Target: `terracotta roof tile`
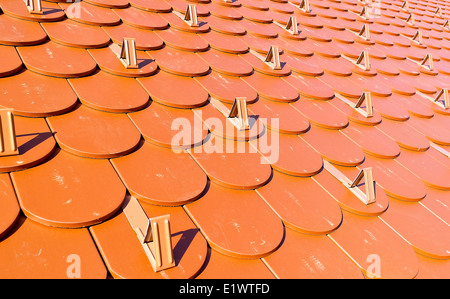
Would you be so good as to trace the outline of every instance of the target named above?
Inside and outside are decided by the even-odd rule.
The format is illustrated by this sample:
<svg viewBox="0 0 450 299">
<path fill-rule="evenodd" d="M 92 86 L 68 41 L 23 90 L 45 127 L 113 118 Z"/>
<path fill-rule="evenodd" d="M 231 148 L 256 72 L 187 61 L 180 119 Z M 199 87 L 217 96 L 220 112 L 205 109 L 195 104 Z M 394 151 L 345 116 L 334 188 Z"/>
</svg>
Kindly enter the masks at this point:
<svg viewBox="0 0 450 299">
<path fill-rule="evenodd" d="M 80 105 L 79 107 L 66 114 L 52 117 L 47 119 L 56 140 L 60 147 L 71 153 L 85 157 L 98 158 L 111 158 L 126 154 L 132 151 L 137 145 L 141 137 L 140 133 L 129 118 L 124 114 L 117 114 L 109 113 L 89 108 L 84 105 Z"/>
<path fill-rule="evenodd" d="M 206 75 L 209 71 L 210 67 L 200 56 L 193 52 L 187 52 L 179 50 L 166 46 L 165 48 L 158 50 L 147 52 L 158 66 L 160 68 L 165 71 L 178 75 L 191 77 L 195 76 L 199 76 Z"/>
<path fill-rule="evenodd" d="M 355 166 L 361 164 L 364 160 L 364 153 L 360 147 L 356 143 L 341 132 L 337 130 L 323 128 L 313 124 L 310 129 L 310 130 L 305 133 L 300 135 L 301 138 L 307 142 L 320 153 L 325 160 L 339 165 L 348 166 Z"/>
<path fill-rule="evenodd" d="M 275 278 L 273 274 L 260 259 L 245 259 L 235 258 L 220 253 L 214 250 L 210 250 L 207 261 L 205 261 L 204 270 L 195 278 L 200 279 L 273 279 Z"/>
<path fill-rule="evenodd" d="M 386 278 L 414 278 L 418 272 L 418 261 L 415 253 L 412 247 L 406 242 L 380 218 L 376 217 L 363 217 L 343 211 L 343 221 L 339 229 L 332 232 L 329 236 L 338 246 L 342 248 L 351 259 L 358 265 L 365 275 L 370 277 L 371 273 L 367 271 L 374 259 L 380 259 L 381 277 Z M 376 256 L 370 256 L 376 251 Z M 390 240 L 388 242 L 384 241 L 386 239 Z"/>
<path fill-rule="evenodd" d="M 39 14 L 31 14 L 25 5 L 21 4 L 23 3 L 12 0 L 1 0 L 0 6 L 3 12 L 8 15 L 19 19 L 33 21 L 57 21 L 61 20 L 65 18 L 65 14 L 63 10 L 57 3 L 47 2 L 42 3 L 42 11 L 45 13 Z"/>
<path fill-rule="evenodd" d="M 121 25 L 113 26 L 106 26 L 102 28 L 109 36 L 114 43 L 121 45 L 124 37 L 134 36 L 136 44 L 136 49 L 141 50 L 150 50 L 162 48 L 164 44 L 163 40 L 153 31 L 131 26 L 124 23 L 119 24 Z"/>
<path fill-rule="evenodd" d="M 0 237 L 4 237 L 15 224 L 19 217 L 19 214 L 21 210 L 16 197 L 14 193 L 15 192 L 9 176 L 7 173 L 2 173 L 0 176 L 2 183 L 2 191 L 5 196 L 5 200 L 2 204 L 0 228 Z"/>
<path fill-rule="evenodd" d="M 73 90 L 65 79 L 46 76 L 27 70 L 23 70 L 13 76 L 0 78 L 0 86 L 4 93 L 0 100 L 2 106 L 14 108 L 16 115 L 34 117 L 42 117 L 60 114 L 71 110 L 77 102 L 77 97 Z M 52 91 L 58 90 L 57 94 Z"/>
<path fill-rule="evenodd" d="M 1 242 L 0 247 L 1 257 L 3 266 L 0 272 L 0 276 L 4 279 L 63 279 L 80 277 L 88 279 L 106 279 L 107 271 L 91 236 L 86 228 L 71 230 L 46 226 L 38 223 L 28 218 L 22 217 L 11 234 Z M 86 260 L 83 271 L 68 267 L 68 265 L 74 265 Z M 24 245 L 24 240 L 27 240 L 26 245 Z M 23 263 L 26 263 L 25 268 Z"/>
<path fill-rule="evenodd" d="M 120 17 L 116 15 L 112 9 L 90 4 L 87 2 L 79 2 L 74 4 L 64 3 L 59 3 L 59 5 L 64 11 L 68 19 L 72 19 L 84 24 L 93 25 L 103 25 L 107 26 L 118 25 L 120 22 Z"/>
<path fill-rule="evenodd" d="M 200 197 L 206 187 L 207 181 L 207 177 L 201 169 L 187 153 L 174 153 L 171 149 L 161 147 L 144 142 L 138 150 L 129 155 L 123 156 L 112 160 L 112 163 L 124 183 L 131 194 L 142 201 L 160 205 L 180 205 L 188 203 Z M 189 176 L 184 175 L 189 172 Z"/>
<path fill-rule="evenodd" d="M 263 259 L 271 270 L 275 273 L 276 277 L 282 279 L 294 279 L 300 277 L 309 277 L 313 279 L 361 279 L 364 277 L 360 269 L 353 263 L 348 258 L 327 236 L 314 236 L 295 232 L 290 229 L 286 229 L 286 235 L 285 240 L 282 245 L 277 251 Z M 299 264 L 286 263 L 286 256 L 290 256 L 300 260 Z"/>
<path fill-rule="evenodd" d="M 104 71 L 110 73 L 120 76 L 133 77 L 139 77 L 148 76 L 153 74 L 158 70 L 158 66 L 155 62 L 145 51 L 137 50 L 136 55 L 137 63 L 139 68 L 124 68 L 124 66 L 118 58 L 117 54 L 114 50 L 109 47 L 101 48 L 91 49 L 87 50 L 92 57 L 95 61 L 99 68 Z"/>
<path fill-rule="evenodd" d="M 62 21 L 50 23 L 43 23 L 42 26 L 51 40 L 68 46 L 84 48 L 93 48 L 102 47 L 108 45 L 110 41 L 109 37 L 99 26 L 91 26 L 68 19 Z"/>
<path fill-rule="evenodd" d="M 99 110 L 109 112 L 131 112 L 140 110 L 146 106 L 149 100 L 149 96 L 134 78 L 128 78 L 117 76 L 103 71 L 99 71 L 90 76 L 69 79 L 68 81 L 81 102 L 88 107 Z M 117 86 L 121 86 L 121 88 L 114 88 Z"/>
<path fill-rule="evenodd" d="M 88 52 L 84 49 L 75 48 L 62 45 L 52 41 L 46 42 L 48 43 L 26 47 L 18 47 L 17 49 L 25 66 L 30 70 L 45 75 L 64 78 L 73 77 L 84 76 L 94 72 L 97 65 Z"/>
<path fill-rule="evenodd" d="M 40 25 L 37 23 L 30 23 L 23 20 L 8 16 L 7 14 L 2 14 L 0 17 L 0 22 L 1 26 L 4 30 L 4 33 L 0 39 L 1 43 L 7 45 L 14 45 L 18 46 L 23 45 L 28 45 L 39 44 L 43 42 L 47 39 L 47 35 Z"/>
<path fill-rule="evenodd" d="M 17 146 L 18 150 L 18 155 L 3 156 L 0 163 L 0 172 L 7 172 L 25 169 L 39 164 L 46 160 L 52 153 L 56 147 L 56 143 L 46 123 L 44 118 L 33 118 L 16 116 L 14 120 Z"/>
<path fill-rule="evenodd" d="M 75 1 L 36 0 L 34 8 L 23 1 L 0 0 L 0 173 L 0 216 L 0 278 L 261 278 L 449 278 L 450 168 L 450 104 L 448 96 L 450 72 L 450 26 L 450 5 L 445 1 L 405 1 L 309 0 L 309 10 L 298 0 L 163 0 L 89 0 Z M 151 262 L 160 255 L 167 268 L 156 272 Z"/>
<path fill-rule="evenodd" d="M 197 119 L 193 111 L 189 109 L 178 109 L 160 104 L 154 101 L 146 108 L 128 115 L 138 129 L 145 140 L 152 143 L 165 147 L 177 149 L 200 145 L 208 134 L 208 130 L 202 124 L 201 119 Z"/>
<path fill-rule="evenodd" d="M 155 75 L 137 79 L 137 80 L 145 90 L 151 98 L 154 101 L 167 106 L 179 108 L 192 108 L 204 106 L 208 99 L 208 92 L 192 78 L 187 76 L 179 76 L 163 71 L 159 71 Z M 176 82 L 176 84 L 179 88 L 175 89 L 170 85 L 164 83 L 167 82 Z M 124 92 L 129 92 L 127 88 Z"/>
<path fill-rule="evenodd" d="M 211 71 L 210 73 L 205 76 L 199 77 L 195 77 L 194 79 L 201 84 L 204 89 L 209 93 L 210 97 L 214 98 L 222 102 L 232 104 L 237 94 L 246 98 L 247 103 L 253 103 L 258 99 L 258 95 L 257 91 L 240 78 L 235 76 L 226 75 L 215 71 Z"/>
<path fill-rule="evenodd" d="M 334 199 L 315 181 L 314 177 L 308 177 L 302 178 L 274 172 L 272 180 L 266 185 L 258 189 L 257 192 L 264 200 L 277 214 L 282 220 L 285 226 L 297 231 L 309 234 L 317 234 L 322 235 L 330 233 L 338 227 L 342 220 L 342 215 L 340 207 Z M 317 199 L 313 201 L 307 200 L 313 196 Z"/>
<path fill-rule="evenodd" d="M 235 257 L 246 258 L 256 258 L 265 256 L 276 250 L 282 240 L 284 232 L 284 228 L 280 219 L 256 192 L 252 190 L 243 191 L 222 187 L 212 183 L 207 192 L 202 198 L 184 207 L 187 212 L 200 229 L 212 248 L 224 254 Z M 230 205 L 234 206 L 236 209 L 229 209 L 223 208 Z M 224 222 L 221 219 L 230 219 Z M 246 238 L 241 237 L 246 234 Z"/>
<path fill-rule="evenodd" d="M 0 48 L 3 54 L 1 58 L 1 61 L 0 76 L 4 77 L 15 73 L 22 68 L 22 62 L 17 52 L 14 47 L 10 46 L 3 46 L 2 44 L 1 48 Z"/>
<path fill-rule="evenodd" d="M 22 210 L 28 218 L 47 225 L 59 227 L 81 227 L 98 223 L 112 216 L 120 207 L 125 195 L 126 190 L 108 160 L 96 160 L 76 156 L 58 149 L 50 159 L 36 167 L 13 173 L 12 178 Z M 36 189 L 41 190 L 40 194 L 45 198 L 44 202 L 35 196 Z"/>
</svg>

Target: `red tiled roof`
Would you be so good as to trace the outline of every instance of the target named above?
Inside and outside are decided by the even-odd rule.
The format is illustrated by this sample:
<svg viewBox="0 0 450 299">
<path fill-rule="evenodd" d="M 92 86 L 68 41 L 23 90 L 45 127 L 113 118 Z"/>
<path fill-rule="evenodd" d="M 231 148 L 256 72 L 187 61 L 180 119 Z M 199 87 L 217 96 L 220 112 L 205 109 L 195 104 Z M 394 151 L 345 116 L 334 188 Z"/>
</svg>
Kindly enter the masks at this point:
<svg viewBox="0 0 450 299">
<path fill-rule="evenodd" d="M 8 110 L 1 111 L 3 153 L 0 157 L 0 278 L 368 278 L 450 278 L 450 106 L 448 95 L 450 72 L 450 4 L 443 0 L 374 1 L 342 0 L 138 0 L 28 1 L 31 10 L 23 0 L 0 0 L 0 106 L 14 110 L 14 130 L 8 132 Z M 12 141 L 16 141 L 18 152 L 7 153 L 4 149 Z M 136 68 L 126 67 L 126 58 L 136 58 Z M 162 221 L 164 215 L 170 215 L 170 233 Z M 151 264 L 147 251 L 154 251 L 157 267 Z M 148 217 L 152 220 L 153 239 L 149 242 Z M 163 269 L 158 269 L 158 254 L 162 255 Z M 134 210 L 136 198 L 143 210 Z M 122 49 L 127 56 L 120 60 Z"/>
</svg>

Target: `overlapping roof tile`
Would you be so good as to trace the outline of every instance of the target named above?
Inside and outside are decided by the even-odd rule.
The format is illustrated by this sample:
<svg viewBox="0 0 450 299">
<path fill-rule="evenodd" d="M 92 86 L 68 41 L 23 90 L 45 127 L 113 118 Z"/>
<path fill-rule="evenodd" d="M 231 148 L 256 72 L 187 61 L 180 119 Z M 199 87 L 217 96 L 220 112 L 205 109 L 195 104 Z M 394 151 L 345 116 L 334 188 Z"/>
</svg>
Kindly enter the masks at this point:
<svg viewBox="0 0 450 299">
<path fill-rule="evenodd" d="M 450 4 L 442 0 L 373 1 L 341 0 L 0 0 L 0 118 L 1 122 L 0 171 L 0 278 L 390 278 L 450 278 L 450 100 L 448 95 L 450 72 Z"/>
</svg>

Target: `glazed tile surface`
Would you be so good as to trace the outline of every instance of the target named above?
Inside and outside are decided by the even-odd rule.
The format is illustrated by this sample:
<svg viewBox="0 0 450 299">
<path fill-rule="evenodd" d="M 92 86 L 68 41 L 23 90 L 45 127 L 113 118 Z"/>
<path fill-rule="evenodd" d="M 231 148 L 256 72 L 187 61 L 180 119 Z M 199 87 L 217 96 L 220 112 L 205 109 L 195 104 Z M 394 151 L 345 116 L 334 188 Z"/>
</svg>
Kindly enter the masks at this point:
<svg viewBox="0 0 450 299">
<path fill-rule="evenodd" d="M 450 53 L 450 2 L 442 0 L 413 0 L 409 1 L 293 0 L 80 0 L 38 0 L 43 11 L 35 13 L 24 1 L 0 0 L 0 190 L 0 278 L 230 278 L 450 278 Z M 155 272 L 142 243 L 127 206 L 133 198 L 140 204 L 145 220 L 170 215 L 170 234 L 162 237 L 170 245 L 173 267 Z M 67 265 L 81 261 L 81 274 Z M 13 122 L 8 122 L 9 109 L 13 109 Z"/>
</svg>

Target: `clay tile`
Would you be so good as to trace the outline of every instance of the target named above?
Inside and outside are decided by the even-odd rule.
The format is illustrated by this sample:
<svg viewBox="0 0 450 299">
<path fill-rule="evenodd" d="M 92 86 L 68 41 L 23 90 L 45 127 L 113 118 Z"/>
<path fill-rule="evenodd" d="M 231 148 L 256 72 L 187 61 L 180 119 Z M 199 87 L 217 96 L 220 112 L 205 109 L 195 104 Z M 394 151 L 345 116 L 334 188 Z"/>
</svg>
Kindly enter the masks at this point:
<svg viewBox="0 0 450 299">
<path fill-rule="evenodd" d="M 119 18 L 125 23 L 132 26 L 143 29 L 148 29 L 155 30 L 166 29 L 169 24 L 160 14 L 135 8 L 134 7 L 130 7 L 125 9 L 114 9 L 114 11 Z"/>
<path fill-rule="evenodd" d="M 109 8 L 125 8 L 129 6 L 130 4 L 128 0 L 87 0 L 88 3 L 99 6 Z"/>
<path fill-rule="evenodd" d="M 188 214 L 198 226 L 212 248 L 221 253 L 229 256 L 241 258 L 258 258 L 273 252 L 281 242 L 284 232 L 284 228 L 280 219 L 264 201 L 252 190 L 244 191 L 225 188 L 212 183 L 207 193 L 201 198 L 185 207 Z M 216 234 L 218 228 L 219 226 L 222 234 Z M 230 210 L 230 206 L 236 207 Z M 230 222 L 226 219 L 234 219 Z"/>
<path fill-rule="evenodd" d="M 419 94 L 415 94 L 410 96 L 399 95 L 397 94 L 393 94 L 390 98 L 394 100 L 399 105 L 405 109 L 411 114 L 421 117 L 429 118 L 433 117 L 435 113 L 434 112 L 432 108 L 422 103 L 421 97 Z"/>
<path fill-rule="evenodd" d="M 383 188 L 387 195 L 399 199 L 407 201 L 418 201 L 422 199 L 426 196 L 426 187 L 420 179 L 408 169 L 394 159 L 382 159 L 370 155 L 366 155 L 366 158 L 361 167 L 372 167 L 374 177 L 376 177 L 377 183 Z M 357 171 L 355 168 L 350 176 L 357 176 Z M 341 172 L 343 169 L 341 166 Z M 401 180 L 397 178 L 402 178 Z"/>
<path fill-rule="evenodd" d="M 450 268 L 450 263 L 446 260 L 439 260 L 427 257 L 418 253 L 417 255 L 419 263 L 419 274 L 414 278 L 419 279 L 444 279 L 448 277 L 447 274 Z"/>
<path fill-rule="evenodd" d="M 18 50 L 25 65 L 28 69 L 44 75 L 59 77 L 75 77 L 87 75 L 95 71 L 97 65 L 95 62 L 86 50 L 61 45 L 51 41 L 41 45 L 25 47 L 19 47 Z"/>
<path fill-rule="evenodd" d="M 153 74 L 158 70 L 157 65 L 146 52 L 140 50 L 136 50 L 136 64 L 134 68 L 127 68 L 122 62 L 122 47 L 116 44 L 112 44 L 108 47 L 95 49 L 88 49 L 89 53 L 97 63 L 100 69 L 113 74 L 121 76 L 132 77 L 138 77 L 147 76 Z"/>
<path fill-rule="evenodd" d="M 207 144 L 207 153 L 212 145 L 214 149 L 219 153 L 223 151 L 227 152 L 227 148 L 219 149 L 223 146 L 233 146 L 235 141 L 247 141 L 255 139 L 261 136 L 265 131 L 265 127 L 263 122 L 258 115 L 254 115 L 247 107 L 247 103 L 245 97 L 236 97 L 232 105 L 220 102 L 219 100 L 212 98 L 209 105 L 193 110 L 197 117 L 203 121 L 204 125 L 215 136 L 208 136 L 214 140 L 218 141 L 216 149 L 216 144 Z M 253 153 L 252 149 L 248 148 L 252 154 Z M 244 144 L 236 144 L 238 146 Z M 235 151 L 231 150 L 232 154 Z M 227 140 L 219 139 L 223 138 Z"/>
<path fill-rule="evenodd" d="M 343 221 L 339 229 L 330 234 L 330 238 L 342 248 L 352 259 L 357 261 L 357 264 L 367 277 L 389 278 L 396 277 L 412 278 L 416 276 L 418 271 L 418 261 L 416 256 L 412 247 L 399 236 L 393 230 L 377 217 L 364 217 L 356 215 L 343 211 Z"/>
<path fill-rule="evenodd" d="M 408 120 L 408 124 L 418 131 L 426 136 L 429 140 L 438 144 L 446 145 L 450 145 L 450 133 L 446 130 L 436 129 L 442 126 L 435 120 L 438 118 L 434 118 L 426 119 L 412 115 Z"/>
<path fill-rule="evenodd" d="M 56 144 L 51 133 L 48 128 L 47 124 L 43 118 L 33 118 L 14 116 L 14 131 L 16 138 L 16 142 L 18 153 L 17 155 L 4 156 L 0 158 L 0 172 L 6 172 L 24 169 L 37 165 L 49 157 L 55 148 Z"/>
<path fill-rule="evenodd" d="M 334 98 L 330 100 L 330 103 L 343 113 L 347 115 L 348 119 L 352 121 L 360 124 L 369 125 L 376 125 L 381 123 L 382 119 L 381 114 L 377 111 L 372 109 L 372 116 L 368 117 L 366 107 L 355 108 L 355 105 L 361 98 L 357 100 L 348 98 L 344 98 L 337 94 Z"/>
<path fill-rule="evenodd" d="M 352 75 L 348 77 L 349 81 L 351 81 L 358 85 L 362 88 L 367 92 L 371 92 L 372 95 L 382 97 L 389 97 L 392 93 L 392 91 L 390 87 L 383 82 L 379 80 L 376 76 L 371 77 L 365 76 L 355 73 L 352 74 Z"/>
<path fill-rule="evenodd" d="M 389 210 L 380 217 L 385 221 L 405 238 L 413 247 L 416 252 L 431 258 L 444 259 L 448 258 L 448 242 L 449 238 L 444 236 L 448 235 L 448 230 L 446 225 L 431 213 L 421 203 L 408 203 L 397 200 L 391 200 L 389 206 Z M 416 221 L 407 220 L 412 218 L 416 219 Z"/>
<path fill-rule="evenodd" d="M 208 51 L 197 54 L 207 63 L 208 63 L 212 70 L 226 75 L 237 76 L 250 76 L 253 72 L 253 67 L 245 60 L 241 56 L 234 54 L 226 53 L 212 49 Z"/>
<path fill-rule="evenodd" d="M 239 24 L 245 28 L 248 34 L 254 35 L 259 37 L 268 38 L 276 38 L 278 35 L 277 31 L 275 31 L 271 25 L 272 24 L 258 23 L 245 19 L 240 21 L 239 20 Z"/>
<path fill-rule="evenodd" d="M 351 75 L 354 65 L 348 61 L 343 57 L 345 52 L 345 55 L 357 58 L 356 51 L 354 56 L 348 53 L 343 51 L 341 57 L 328 57 L 318 54 L 312 56 L 307 59 L 310 64 L 316 64 L 322 67 L 323 71 L 330 74 L 337 76 L 347 77 Z M 349 80 L 342 79 L 341 80 L 347 81 Z"/>
<path fill-rule="evenodd" d="M 239 54 L 248 52 L 249 50 L 248 45 L 238 38 L 234 36 L 226 34 L 211 30 L 207 33 L 201 35 L 199 36 L 208 42 L 210 47 L 223 52 Z"/>
<path fill-rule="evenodd" d="M 243 26 L 239 25 L 239 22 L 234 22 L 233 20 L 223 19 L 222 18 L 212 15 L 204 19 L 206 23 L 209 25 L 212 30 L 225 34 L 233 35 L 237 35 L 241 36 L 246 34 L 246 30 Z"/>
<path fill-rule="evenodd" d="M 22 68 L 22 62 L 16 50 L 13 46 L 5 46 L 1 45 L 0 48 L 2 55 L 0 59 L 1 63 L 0 70 L 0 77 L 3 77 L 8 76 L 17 72 Z"/>
<path fill-rule="evenodd" d="M 108 45 L 110 41 L 109 36 L 99 27 L 87 25 L 67 19 L 59 22 L 47 23 L 43 23 L 42 26 L 49 36 L 51 40 L 68 46 L 84 48 L 93 48 L 102 47 Z"/>
<path fill-rule="evenodd" d="M 200 76 L 204 75 L 208 73 L 210 69 L 208 64 L 203 60 L 195 53 L 178 50 L 170 47 L 166 47 L 160 50 L 152 51 L 147 53 L 154 59 L 156 63 L 161 69 L 174 74 L 184 76 Z"/>
<path fill-rule="evenodd" d="M 197 51 L 205 51 L 209 48 L 209 44 L 197 34 L 170 28 L 165 30 L 155 31 L 158 36 L 163 40 L 166 45 L 180 50 L 196 52 Z"/>
<path fill-rule="evenodd" d="M 195 278 L 200 279 L 240 279 L 238 278 L 247 279 L 274 279 L 275 277 L 260 259 L 242 259 L 230 257 L 213 250 L 209 250 L 209 257 L 201 273 Z"/>
<path fill-rule="evenodd" d="M 300 74 L 308 76 L 319 76 L 323 74 L 323 70 L 321 66 L 315 63 L 311 57 L 305 57 L 294 55 L 288 53 L 284 53 L 284 54 L 280 56 L 280 60 L 284 61 L 291 69 L 293 71 Z"/>
<path fill-rule="evenodd" d="M 57 141 L 60 146 L 66 150 L 74 154 L 86 157 L 97 158 L 107 158 L 116 157 L 130 152 L 137 146 L 141 136 L 139 132 L 126 115 L 109 113 L 96 110 L 95 110 L 82 105 L 67 114 L 52 117 L 48 120 Z"/>
<path fill-rule="evenodd" d="M 0 174 L 0 179 L 2 183 L 2 191 L 4 195 L 4 199 L 2 203 L 0 229 L 0 239 L 2 239 L 13 227 L 16 222 L 19 218 L 20 209 L 14 190 L 11 180 L 8 174 Z"/>
<path fill-rule="evenodd" d="M 208 134 L 207 128 L 204 128 L 201 120 L 196 118 L 195 114 L 189 109 L 178 109 L 162 105 L 154 101 L 149 106 L 142 110 L 129 114 L 130 118 L 139 130 L 146 141 L 165 147 L 179 149 L 189 148 L 201 144 Z"/>
<path fill-rule="evenodd" d="M 154 31 L 139 28 L 135 27 L 123 23 L 117 26 L 102 27 L 109 36 L 113 42 L 117 44 L 121 44 L 124 37 L 129 37 L 131 36 L 135 38 L 136 48 L 138 50 L 152 50 L 162 48 L 164 45 L 164 43 Z"/>
<path fill-rule="evenodd" d="M 99 71 L 93 75 L 79 78 L 68 79 L 70 84 L 80 100 L 85 105 L 98 110 L 109 112 L 130 112 L 139 110 L 146 106 L 150 97 L 141 86 L 133 78 L 129 78 L 113 75 L 103 71 Z M 122 86 L 119 90 L 117 86 Z"/>
<path fill-rule="evenodd" d="M 345 166 L 355 166 L 360 164 L 363 162 L 365 157 L 364 153 L 360 147 L 338 130 L 334 130 L 322 128 L 312 124 L 310 130 L 300 135 L 299 136 L 319 152 L 324 159 L 332 163 Z"/>
<path fill-rule="evenodd" d="M 90 4 L 86 2 L 76 1 L 73 3 L 59 3 L 60 7 L 63 8 L 65 13 L 68 18 L 86 24 L 90 25 L 105 26 L 109 26 L 118 25 L 120 22 L 120 18 L 112 9 Z"/>
<path fill-rule="evenodd" d="M 207 177 L 203 171 L 198 166 L 187 153 L 174 151 L 171 149 L 161 147 L 144 142 L 138 150 L 129 155 L 113 159 L 112 162 L 118 173 L 132 195 L 141 200 L 150 203 L 160 205 L 179 205 L 186 204 L 193 201 L 198 198 L 206 187 L 207 181 Z M 189 176 L 184 175 L 189 171 Z"/>
<path fill-rule="evenodd" d="M 319 126 L 330 129 L 340 129 L 345 128 L 348 124 L 348 119 L 346 115 L 337 109 L 328 101 L 312 99 L 302 98 L 297 101 L 291 104 L 294 107 L 301 113 L 307 117 L 309 121 Z"/>
<path fill-rule="evenodd" d="M 210 179 L 220 185 L 236 189 L 253 189 L 262 186 L 270 179 L 272 172 L 271 166 L 264 161 L 266 161 L 251 145 L 237 141 L 226 139 L 216 135 L 211 135 L 209 139 L 200 147 L 194 148 L 189 151 L 192 156 L 208 175 Z"/>
<path fill-rule="evenodd" d="M 284 279 L 336 279 L 340 278 L 349 279 L 362 279 L 363 276 L 359 268 L 340 250 L 338 250 L 332 240 L 325 236 L 314 236 L 295 232 L 287 228 L 284 241 L 276 252 L 268 256 L 263 258 L 264 262 L 270 266 L 277 278 Z M 301 259 L 301 263 L 288 263 L 288 257 Z"/>
<path fill-rule="evenodd" d="M 263 74 L 258 73 L 254 73 L 253 75 L 247 77 L 241 78 L 256 90 L 260 96 L 271 100 L 283 102 L 292 102 L 297 100 L 299 96 L 297 90 L 280 78 Z"/>
<path fill-rule="evenodd" d="M 65 16 L 64 12 L 57 3 L 46 2 L 42 1 L 41 4 L 41 9 L 37 9 L 43 13 L 30 13 L 25 1 L 19 1 L 1 0 L 0 4 L 4 13 L 17 18 L 32 21 L 58 21 L 64 18 Z"/>
<path fill-rule="evenodd" d="M 39 44 L 46 40 L 47 36 L 44 30 L 40 27 L 38 23 L 33 23 L 11 17 L 6 14 L 2 14 L 0 17 L 0 26 L 5 29 L 0 38 L 1 44 L 10 45 L 20 46 L 31 45 Z"/>
<path fill-rule="evenodd" d="M 221 4 L 223 3 L 226 4 L 226 0 L 221 0 L 222 3 L 214 3 L 216 2 L 214 1 L 213 1 L 207 5 L 211 15 L 221 18 L 233 20 L 239 20 L 243 18 L 241 13 L 239 13 L 239 10 L 233 9 L 233 7 Z M 234 4 L 240 4 L 239 2 L 235 1 Z M 234 3 L 230 1 L 229 3 Z"/>
<path fill-rule="evenodd" d="M 337 58 L 341 56 L 341 54 L 337 48 L 333 47 L 334 43 L 331 41 L 327 41 L 327 42 L 310 39 L 306 39 L 303 43 L 305 47 L 309 47 L 315 53 L 324 56 L 333 58 Z"/>
<path fill-rule="evenodd" d="M 243 42 L 247 44 L 250 49 L 259 53 L 265 57 L 269 51 L 270 49 L 275 43 L 273 37 L 272 39 L 264 38 L 253 35 L 245 34 L 247 35 L 239 36 L 239 37 Z M 280 54 L 283 53 L 283 49 L 279 48 Z"/>
<path fill-rule="evenodd" d="M 361 124 L 351 123 L 350 125 L 341 131 L 342 132 L 358 144 L 359 144 L 364 151 L 369 154 L 382 158 L 394 158 L 400 155 L 400 149 L 397 143 L 387 136 L 384 133 L 373 126 L 359 125 Z"/>
<path fill-rule="evenodd" d="M 448 223 L 449 218 L 448 215 L 448 211 L 445 205 L 444 201 L 447 202 L 450 197 L 450 192 L 433 188 L 428 188 L 426 197 L 420 202 L 423 206 L 433 212 L 435 215 Z"/>
<path fill-rule="evenodd" d="M 337 228 L 342 220 L 341 209 L 335 200 L 312 178 L 303 178 L 286 175 L 275 171 L 272 180 L 265 186 L 256 191 L 280 217 L 285 225 L 290 228 L 297 231 L 308 234 L 328 234 Z M 319 195 L 320 200 L 314 201 L 308 201 L 312 194 Z M 303 208 L 298 208 L 300 204 Z"/>
<path fill-rule="evenodd" d="M 192 1 L 195 3 L 188 3 L 186 1 L 182 0 L 166 0 L 167 3 L 172 6 L 172 12 L 178 12 L 182 14 L 183 15 L 189 10 L 188 5 L 189 4 L 190 4 L 191 7 L 194 6 L 197 14 L 197 16 L 203 17 L 209 15 L 208 5 L 204 5 L 202 4 L 207 4 L 211 1 L 204 0 L 200 0 Z"/>
<path fill-rule="evenodd" d="M 169 3 L 165 1 L 151 0 L 129 0 L 130 5 L 141 9 L 156 12 L 165 12 L 163 13 L 169 12 L 173 9 L 172 8 Z"/>
<path fill-rule="evenodd" d="M 405 121 L 409 119 L 410 115 L 407 109 L 406 109 L 394 99 L 399 96 L 397 95 L 387 97 L 383 97 L 372 95 L 371 98 L 374 111 L 380 112 L 380 115 L 386 118 L 399 121 Z"/>
<path fill-rule="evenodd" d="M 174 13 L 173 12 L 171 13 L 165 14 L 161 14 L 161 15 L 170 25 L 170 26 L 180 30 L 196 33 L 204 33 L 210 30 L 210 26 L 208 21 L 201 19 L 203 18 L 198 18 L 198 26 L 192 26 L 184 21 L 183 18 L 181 18 Z M 181 15 L 184 17 L 184 14 Z"/>
<path fill-rule="evenodd" d="M 308 119 L 302 114 L 297 111 L 291 104 L 267 100 L 261 97 L 257 102 L 249 105 L 249 109 L 253 114 L 258 116 L 263 123 L 270 129 L 283 134 L 297 134 L 302 133 L 308 130 L 310 124 Z"/>
<path fill-rule="evenodd" d="M 208 75 L 194 78 L 195 80 L 201 84 L 211 97 L 223 102 L 227 103 L 232 104 L 236 96 L 241 96 L 246 98 L 247 103 L 251 103 L 256 101 L 258 97 L 258 93 L 250 86 L 246 83 L 240 78 L 235 76 L 231 76 L 220 73 L 213 71 L 211 71 Z"/>
<path fill-rule="evenodd" d="M 240 9 L 239 7 L 239 11 L 243 16 L 244 18 L 249 20 L 252 21 L 263 23 L 268 23 L 272 22 L 273 19 L 268 11 L 258 10 L 253 9 L 245 7 L 241 7 Z"/>
<path fill-rule="evenodd" d="M 60 227 L 77 228 L 99 223 L 108 218 L 121 206 L 126 190 L 110 163 L 106 160 L 84 158 L 73 155 L 62 150 L 57 150 L 51 158 L 39 166 L 22 171 L 13 173 L 12 177 L 22 209 L 27 217 L 46 225 Z M 40 197 L 36 198 L 36 188 L 40 189 Z"/>
<path fill-rule="evenodd" d="M 97 279 L 105 279 L 107 275 L 107 271 L 95 245 L 87 229 L 83 228 L 74 230 L 70 230 L 51 227 L 46 227 L 27 218 L 22 217 L 16 227 L 16 231 L 0 243 L 1 260 L 4 265 L 0 271 L 0 277 L 4 278 L 31 279 L 65 279 L 74 278 Z M 23 241 L 27 239 L 27 246 L 22 248 Z M 41 262 L 45 259 L 45 263 Z"/>
<path fill-rule="evenodd" d="M 151 96 L 152 100 L 164 105 L 179 108 L 191 108 L 203 106 L 208 101 L 208 92 L 203 89 L 201 85 L 197 83 L 194 79 L 186 76 L 180 76 L 165 72 L 166 71 L 158 71 L 155 75 L 137 79 L 137 80 L 147 92 Z M 171 84 L 164 84 L 169 81 L 179 87 L 179 88 L 174 89 Z"/>
<path fill-rule="evenodd" d="M 350 187 L 343 181 L 345 180 L 349 182 L 355 177 L 349 177 L 339 171 L 335 172 L 337 168 L 328 163 L 324 163 L 324 169 L 318 174 L 314 176 L 317 183 L 318 183 L 330 193 L 333 198 L 337 201 L 342 209 L 352 213 L 364 216 L 378 216 L 385 212 L 389 205 L 389 201 L 387 196 L 383 189 L 376 182 L 376 178 L 374 178 L 375 201 L 371 203 L 365 202 L 355 188 L 356 187 Z M 365 181 L 357 187 L 362 191 L 365 190 L 366 183 Z M 361 193 L 365 196 L 365 192 Z"/>
<path fill-rule="evenodd" d="M 65 79 L 45 76 L 26 70 L 12 76 L 6 77 L 0 79 L 0 88 L 5 92 L 5 96 L 0 98 L 0 104 L 5 107 L 13 108 L 16 115 L 35 117 L 41 117 L 54 115 L 66 112 L 71 109 L 77 103 L 77 97 Z M 54 90 L 58 90 L 58 94 L 53 93 Z"/>
</svg>

